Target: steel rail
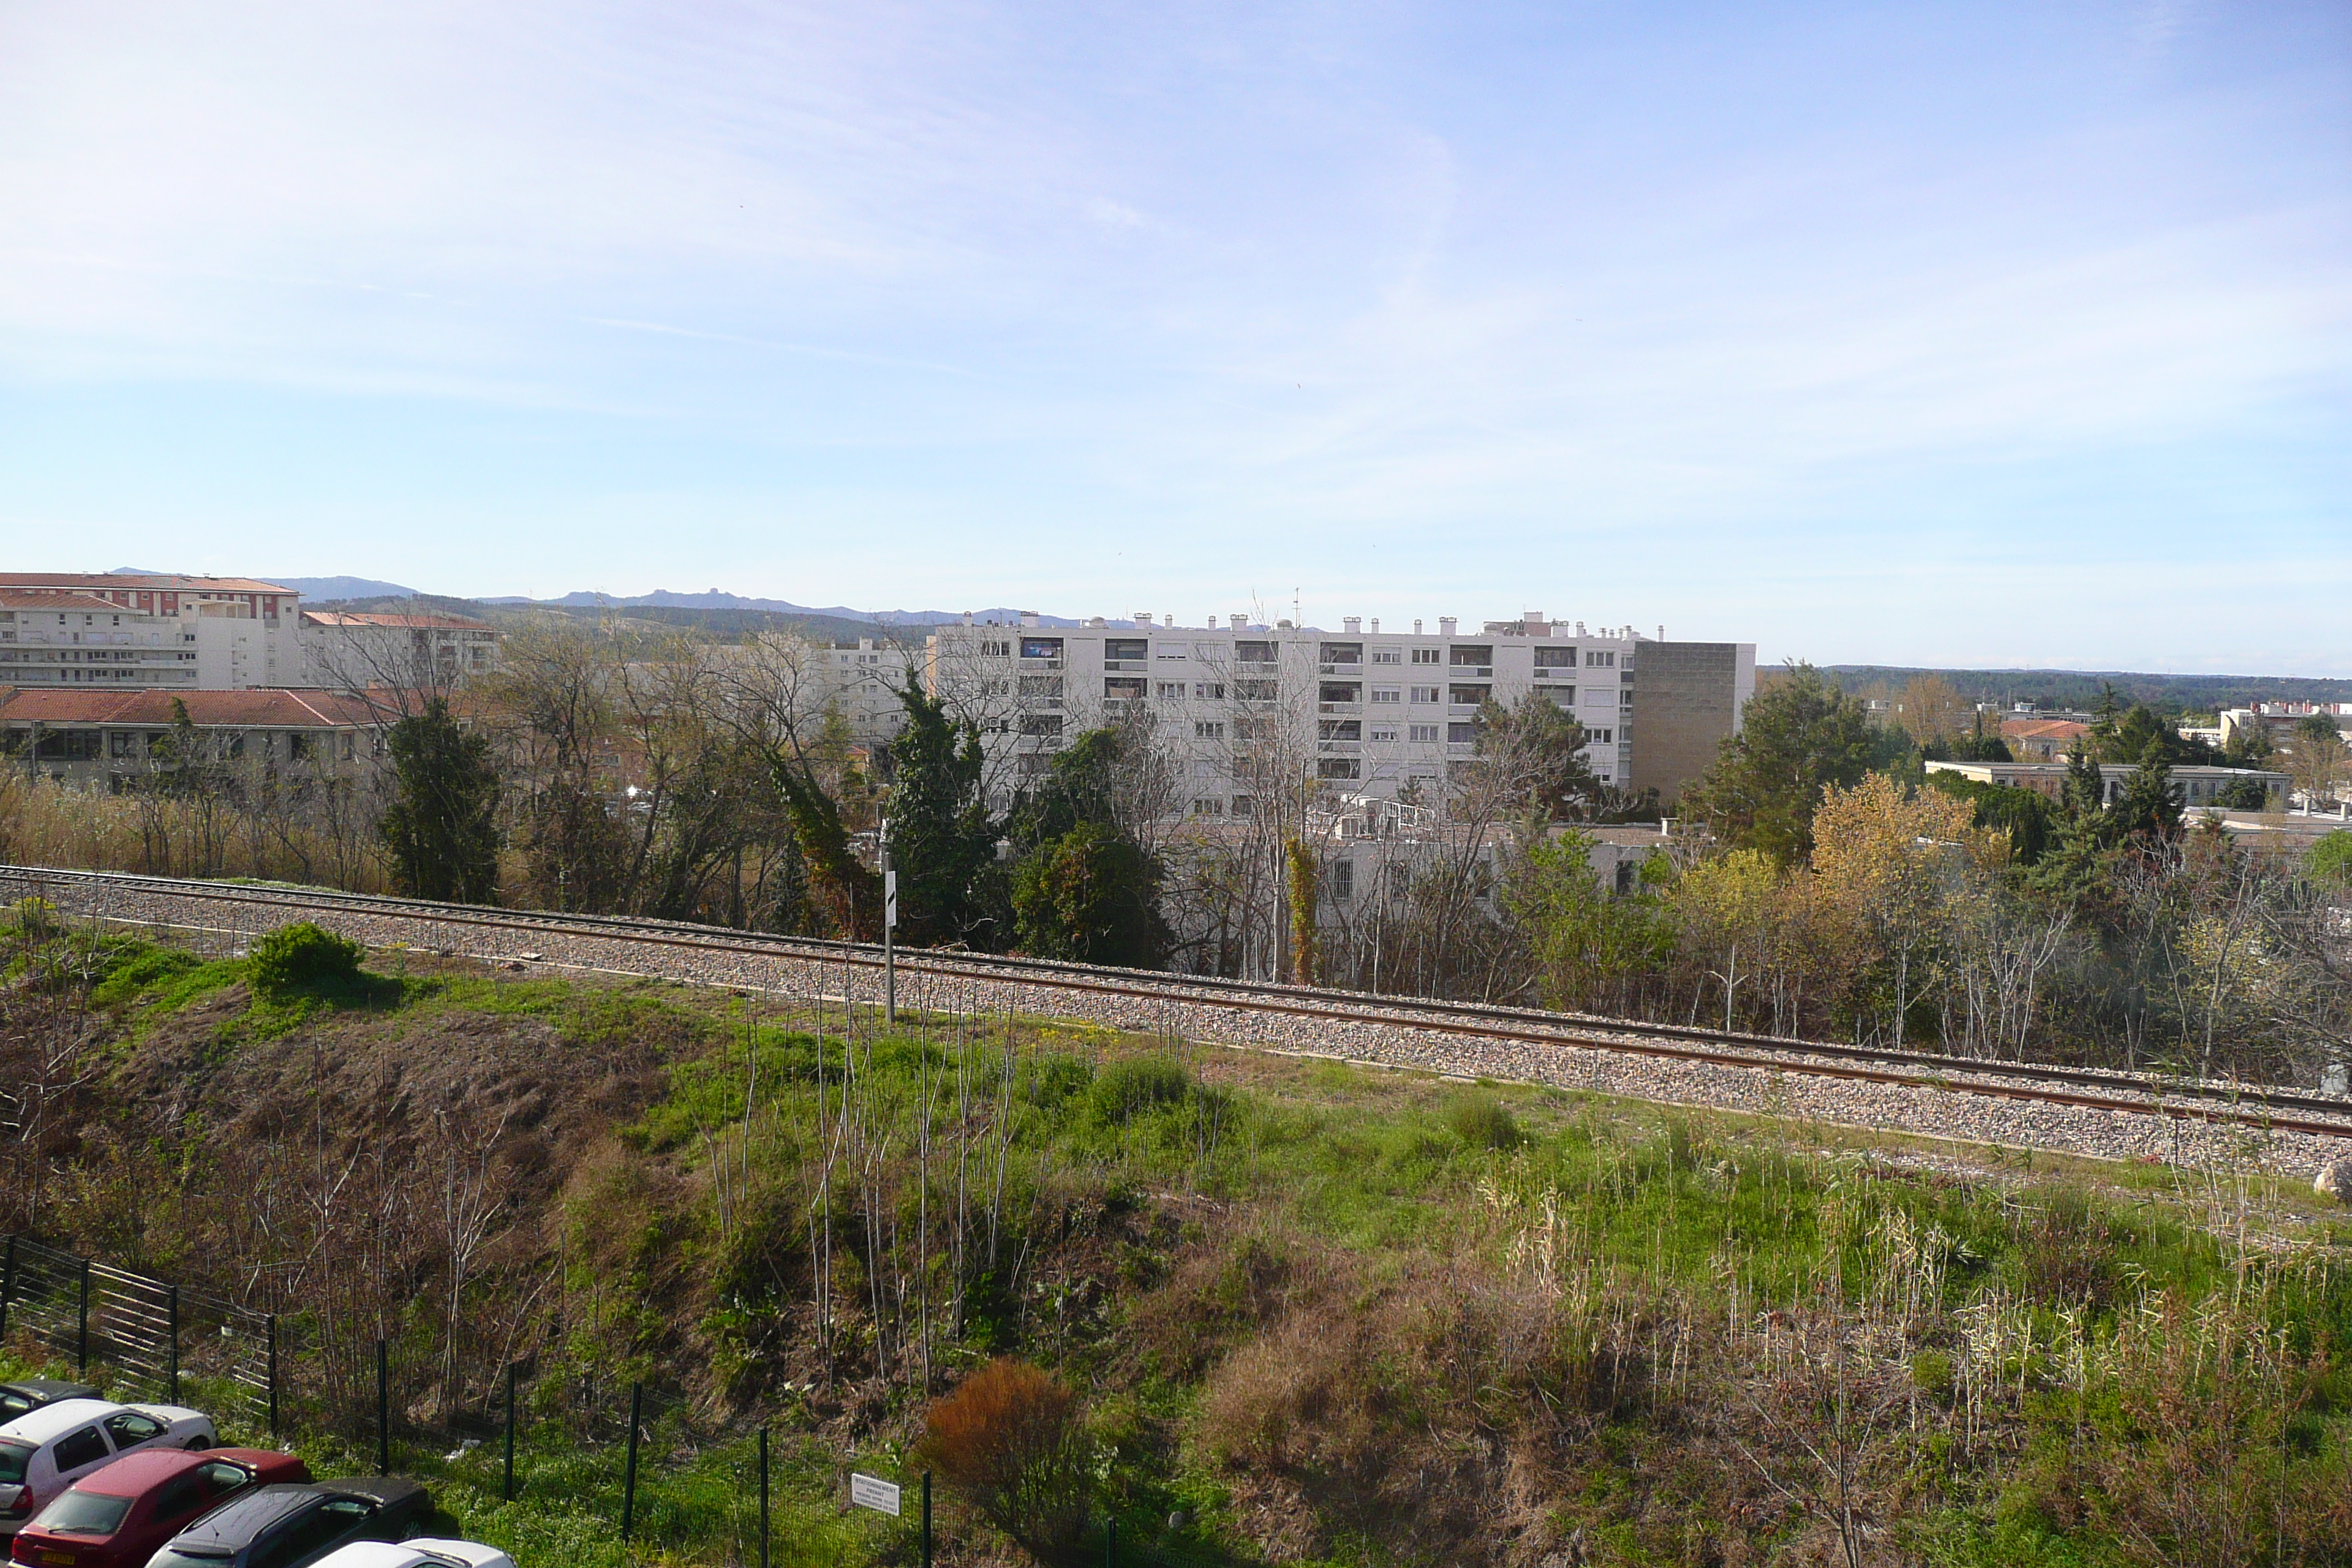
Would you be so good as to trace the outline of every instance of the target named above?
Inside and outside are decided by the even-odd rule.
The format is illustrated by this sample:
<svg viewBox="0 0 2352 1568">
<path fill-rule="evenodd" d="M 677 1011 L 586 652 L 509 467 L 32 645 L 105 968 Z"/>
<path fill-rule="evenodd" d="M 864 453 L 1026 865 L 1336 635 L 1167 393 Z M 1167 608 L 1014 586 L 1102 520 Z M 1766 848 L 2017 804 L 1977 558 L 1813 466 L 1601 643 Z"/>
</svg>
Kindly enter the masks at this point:
<svg viewBox="0 0 2352 1568">
<path fill-rule="evenodd" d="M 1620 1053 L 1686 1062 L 1955 1092 L 2334 1137 L 2352 1137 L 2352 1102 L 2253 1086 L 2174 1080 L 2095 1069 L 2000 1062 L 1539 1010 L 1090 965 L 950 949 L 899 951 L 898 964 L 919 972 L 1153 1000 Z M 119 887 L 170 898 L 293 909 L 331 908 L 425 923 L 574 935 L 749 956 L 812 958 L 876 969 L 885 963 L 879 945 L 761 932 L 639 917 L 521 910 L 336 890 L 0 865 L 0 879 L 35 887 L 56 882 Z"/>
</svg>

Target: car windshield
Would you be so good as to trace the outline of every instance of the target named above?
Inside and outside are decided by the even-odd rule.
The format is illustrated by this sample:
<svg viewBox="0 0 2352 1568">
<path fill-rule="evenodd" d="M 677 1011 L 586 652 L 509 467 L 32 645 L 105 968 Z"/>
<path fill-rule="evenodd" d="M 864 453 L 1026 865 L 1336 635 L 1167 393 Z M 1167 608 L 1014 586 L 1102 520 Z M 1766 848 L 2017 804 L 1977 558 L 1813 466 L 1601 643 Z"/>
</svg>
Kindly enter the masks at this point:
<svg viewBox="0 0 2352 1568">
<path fill-rule="evenodd" d="M 60 1495 L 33 1521 L 34 1528 L 62 1532 L 96 1535 L 111 1535 L 121 1524 L 132 1506 L 133 1499 L 75 1489 Z"/>
<path fill-rule="evenodd" d="M 0 1485 L 16 1485 L 24 1482 L 28 1460 L 37 1450 L 36 1446 L 11 1439 L 0 1439 Z"/>
</svg>

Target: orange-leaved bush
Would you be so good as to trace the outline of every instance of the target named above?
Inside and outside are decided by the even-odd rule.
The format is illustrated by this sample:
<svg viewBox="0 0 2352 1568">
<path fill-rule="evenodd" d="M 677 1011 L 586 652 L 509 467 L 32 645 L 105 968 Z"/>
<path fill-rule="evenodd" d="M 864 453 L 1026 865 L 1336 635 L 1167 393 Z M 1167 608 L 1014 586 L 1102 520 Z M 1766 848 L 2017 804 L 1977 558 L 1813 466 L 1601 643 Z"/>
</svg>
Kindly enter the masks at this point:
<svg viewBox="0 0 2352 1568">
<path fill-rule="evenodd" d="M 1054 1568 L 1080 1562 L 1092 1458 L 1075 1394 L 1049 1373 L 1012 1358 L 999 1358 L 932 1404 L 917 1453 L 942 1482 L 1039 1562 Z"/>
</svg>

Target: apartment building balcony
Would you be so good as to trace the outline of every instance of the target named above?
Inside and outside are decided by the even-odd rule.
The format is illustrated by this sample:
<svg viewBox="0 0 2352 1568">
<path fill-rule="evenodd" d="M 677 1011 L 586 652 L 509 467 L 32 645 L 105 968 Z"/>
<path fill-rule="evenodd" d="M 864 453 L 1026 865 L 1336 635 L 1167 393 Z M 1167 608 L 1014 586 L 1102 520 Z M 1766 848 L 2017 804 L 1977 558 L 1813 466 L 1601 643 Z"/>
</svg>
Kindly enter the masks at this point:
<svg viewBox="0 0 2352 1568">
<path fill-rule="evenodd" d="M 1346 714 L 1361 714 L 1364 705 L 1357 700 L 1339 702 L 1318 702 L 1318 712 L 1325 715 Z"/>
<path fill-rule="evenodd" d="M 1360 742 L 1325 741 L 1318 742 L 1318 752 L 1324 754 L 1336 755 L 1360 755 L 1363 748 Z"/>
<path fill-rule="evenodd" d="M 1318 664 L 1318 672 L 1323 675 L 1361 675 L 1364 668 L 1360 661 L 1351 662 L 1339 661 Z"/>
<path fill-rule="evenodd" d="M 1271 674 L 1279 670 L 1278 661 L 1235 659 L 1231 667 L 1238 673 Z"/>
<path fill-rule="evenodd" d="M 1105 659 L 1102 667 L 1107 673 L 1147 673 L 1150 664 L 1149 659 Z M 1060 661 L 1049 661 L 1057 665 Z"/>
<path fill-rule="evenodd" d="M 1017 660 L 1019 668 L 1024 671 L 1058 670 L 1065 668 L 1065 659 L 1060 657 L 1045 658 L 1024 658 Z"/>
<path fill-rule="evenodd" d="M 1465 679 L 1485 679 L 1493 678 L 1493 667 L 1489 665 L 1472 665 L 1457 664 L 1447 667 L 1447 672 L 1450 678 Z"/>
</svg>

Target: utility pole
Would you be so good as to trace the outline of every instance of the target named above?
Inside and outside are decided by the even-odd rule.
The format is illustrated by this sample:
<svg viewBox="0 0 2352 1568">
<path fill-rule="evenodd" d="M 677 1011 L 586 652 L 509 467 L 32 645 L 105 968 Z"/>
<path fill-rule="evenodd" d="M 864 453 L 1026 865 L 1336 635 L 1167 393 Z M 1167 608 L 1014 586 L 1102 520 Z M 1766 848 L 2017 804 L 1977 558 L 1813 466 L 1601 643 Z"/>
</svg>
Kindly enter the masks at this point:
<svg viewBox="0 0 2352 1568">
<path fill-rule="evenodd" d="M 896 873 L 890 863 L 889 840 L 889 818 L 881 819 L 878 837 L 884 902 L 883 920 L 883 942 L 885 961 L 885 987 L 886 1022 L 896 1024 L 895 947 L 894 937 L 897 910 Z"/>
</svg>

